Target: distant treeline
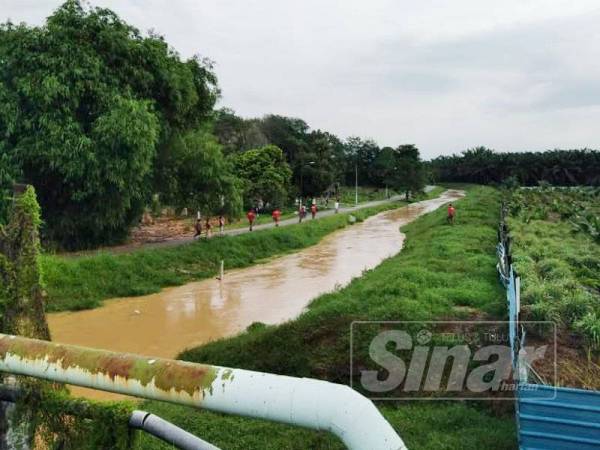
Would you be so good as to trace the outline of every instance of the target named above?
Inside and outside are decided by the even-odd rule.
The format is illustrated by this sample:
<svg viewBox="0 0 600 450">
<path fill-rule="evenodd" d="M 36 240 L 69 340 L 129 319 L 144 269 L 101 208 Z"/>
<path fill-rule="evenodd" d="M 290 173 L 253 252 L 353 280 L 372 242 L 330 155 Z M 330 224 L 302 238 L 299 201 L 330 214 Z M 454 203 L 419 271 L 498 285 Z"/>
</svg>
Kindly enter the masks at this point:
<svg viewBox="0 0 600 450">
<path fill-rule="evenodd" d="M 459 155 L 441 156 L 432 160 L 429 165 L 435 179 L 439 181 L 462 182 L 485 184 L 511 182 L 526 186 L 532 186 L 544 182 L 561 186 L 584 185 L 600 185 L 600 151 L 587 149 L 563 150 L 550 150 L 543 152 L 496 152 L 484 147 L 478 147 L 466 151 Z"/>
</svg>

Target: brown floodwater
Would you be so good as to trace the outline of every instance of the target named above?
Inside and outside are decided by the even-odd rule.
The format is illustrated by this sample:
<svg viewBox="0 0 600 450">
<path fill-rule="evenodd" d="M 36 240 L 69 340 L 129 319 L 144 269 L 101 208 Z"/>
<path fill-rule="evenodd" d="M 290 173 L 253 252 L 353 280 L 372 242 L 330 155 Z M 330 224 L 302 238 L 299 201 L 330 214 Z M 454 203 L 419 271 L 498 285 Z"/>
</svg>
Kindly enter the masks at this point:
<svg viewBox="0 0 600 450">
<path fill-rule="evenodd" d="M 404 237 L 398 228 L 418 217 L 462 196 L 462 192 L 451 190 L 443 193 L 440 197 L 379 214 L 364 221 L 330 234 L 314 246 L 246 268 L 225 271 L 224 280 L 208 279 L 162 290 L 158 293 L 145 296 L 107 300 L 101 308 L 83 311 L 48 314 L 48 318 L 53 341 L 152 356 L 172 358 L 183 350 L 220 338 L 237 334 L 255 322 L 275 324 L 298 316 L 313 298 L 347 284 L 365 270 L 376 267 L 382 260 L 400 252 Z M 105 393 L 97 392 L 91 396 L 98 398 L 115 398 Z"/>
</svg>

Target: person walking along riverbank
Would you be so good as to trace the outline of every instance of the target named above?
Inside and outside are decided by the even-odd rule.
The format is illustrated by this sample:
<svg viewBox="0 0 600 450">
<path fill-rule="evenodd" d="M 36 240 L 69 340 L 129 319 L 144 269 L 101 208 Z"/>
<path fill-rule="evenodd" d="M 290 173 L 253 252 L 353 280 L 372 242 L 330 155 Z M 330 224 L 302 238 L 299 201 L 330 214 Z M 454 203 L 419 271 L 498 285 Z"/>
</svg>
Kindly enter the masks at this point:
<svg viewBox="0 0 600 450">
<path fill-rule="evenodd" d="M 219 231 L 220 235 L 223 235 L 224 233 L 225 219 L 223 215 L 220 215 L 219 218 Z"/>
<path fill-rule="evenodd" d="M 249 231 L 253 231 L 253 228 L 254 222 L 256 218 L 256 214 L 254 210 L 255 209 L 250 209 L 247 214 L 247 218 L 249 223 Z"/>
<path fill-rule="evenodd" d="M 272 212 L 272 217 L 276 227 L 279 227 L 279 224 L 281 215 L 281 211 L 277 208 Z"/>
<path fill-rule="evenodd" d="M 447 221 L 448 223 L 453 225 L 455 220 L 455 214 L 456 212 L 454 207 L 452 203 L 450 203 L 447 209 Z"/>
<path fill-rule="evenodd" d="M 202 233 L 202 223 L 200 218 L 198 218 L 195 225 L 195 232 L 194 239 L 200 237 Z"/>
</svg>

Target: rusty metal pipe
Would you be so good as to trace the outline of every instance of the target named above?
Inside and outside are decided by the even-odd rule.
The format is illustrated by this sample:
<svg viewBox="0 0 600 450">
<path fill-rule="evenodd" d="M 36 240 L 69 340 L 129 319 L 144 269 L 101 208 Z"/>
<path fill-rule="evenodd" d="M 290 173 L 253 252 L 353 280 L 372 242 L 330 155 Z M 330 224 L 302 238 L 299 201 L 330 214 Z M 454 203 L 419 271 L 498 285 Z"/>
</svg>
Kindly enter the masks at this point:
<svg viewBox="0 0 600 450">
<path fill-rule="evenodd" d="M 372 402 L 347 386 L 311 379 L 290 377 L 165 359 L 118 353 L 0 334 L 0 371 L 101 390 L 197 407 L 219 412 L 271 420 L 334 433 L 352 450 L 366 449 L 375 450 L 406 450 L 402 440 Z"/>
</svg>

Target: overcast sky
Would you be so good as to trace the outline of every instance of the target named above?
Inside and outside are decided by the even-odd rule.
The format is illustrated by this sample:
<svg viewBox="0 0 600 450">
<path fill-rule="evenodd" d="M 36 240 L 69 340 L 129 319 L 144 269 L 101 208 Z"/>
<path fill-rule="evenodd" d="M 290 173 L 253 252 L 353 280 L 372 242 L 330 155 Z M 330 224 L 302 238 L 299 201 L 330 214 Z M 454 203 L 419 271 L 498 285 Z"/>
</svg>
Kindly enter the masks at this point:
<svg viewBox="0 0 600 450">
<path fill-rule="evenodd" d="M 358 135 L 375 139 L 380 145 L 417 144 L 425 158 L 457 152 L 479 145 L 510 151 L 562 148 L 600 147 L 600 3 L 596 0 L 274 0 L 93 0 L 91 4 L 110 8 L 142 31 L 153 29 L 164 35 L 169 43 L 186 58 L 196 53 L 214 60 L 223 95 L 220 103 L 247 117 L 273 113 L 304 118 L 311 127 L 330 131 L 340 136 Z M 0 0 L 0 19 L 39 25 L 60 4 L 61 0 Z"/>
</svg>

